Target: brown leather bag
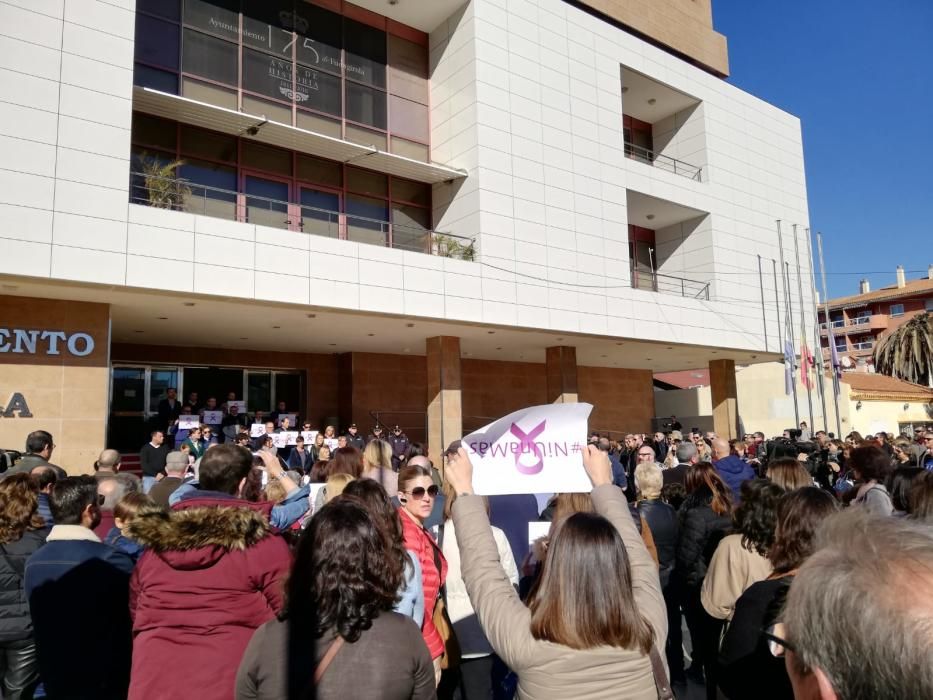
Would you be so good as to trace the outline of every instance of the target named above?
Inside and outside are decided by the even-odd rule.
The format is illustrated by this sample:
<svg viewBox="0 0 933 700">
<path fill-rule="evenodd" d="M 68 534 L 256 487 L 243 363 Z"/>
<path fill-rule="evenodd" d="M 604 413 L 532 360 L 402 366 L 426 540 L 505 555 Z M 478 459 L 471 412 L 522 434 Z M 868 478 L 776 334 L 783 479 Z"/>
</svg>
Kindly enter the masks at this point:
<svg viewBox="0 0 933 700">
<path fill-rule="evenodd" d="M 444 644 L 444 652 L 440 659 L 440 669 L 453 669 L 460 665 L 461 658 L 461 652 L 452 623 L 446 608 L 446 586 L 441 585 L 432 616 L 433 623 Z M 434 549 L 434 559 L 439 575 L 442 567 L 439 552 L 443 545 L 444 524 L 438 528 L 437 548 Z"/>
</svg>

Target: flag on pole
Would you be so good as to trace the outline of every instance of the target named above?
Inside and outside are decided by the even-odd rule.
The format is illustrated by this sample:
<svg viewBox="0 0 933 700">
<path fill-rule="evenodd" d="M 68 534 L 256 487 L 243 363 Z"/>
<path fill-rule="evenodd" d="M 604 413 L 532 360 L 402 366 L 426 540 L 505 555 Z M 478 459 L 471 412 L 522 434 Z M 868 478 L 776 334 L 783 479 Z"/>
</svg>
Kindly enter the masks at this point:
<svg viewBox="0 0 933 700">
<path fill-rule="evenodd" d="M 784 353 L 785 375 L 785 391 L 786 395 L 792 395 L 794 388 L 794 380 L 795 356 L 793 342 L 789 340 L 785 340 Z"/>
<path fill-rule="evenodd" d="M 800 368 L 801 382 L 806 389 L 812 389 L 814 384 L 811 375 L 811 370 L 815 363 L 813 356 L 808 347 L 806 341 L 805 336 L 801 336 L 801 363 Z"/>
<path fill-rule="evenodd" d="M 836 396 L 839 396 L 840 391 L 841 365 L 831 327 L 828 324 L 828 340 L 830 348 L 831 360 L 834 382 L 834 391 Z"/>
</svg>

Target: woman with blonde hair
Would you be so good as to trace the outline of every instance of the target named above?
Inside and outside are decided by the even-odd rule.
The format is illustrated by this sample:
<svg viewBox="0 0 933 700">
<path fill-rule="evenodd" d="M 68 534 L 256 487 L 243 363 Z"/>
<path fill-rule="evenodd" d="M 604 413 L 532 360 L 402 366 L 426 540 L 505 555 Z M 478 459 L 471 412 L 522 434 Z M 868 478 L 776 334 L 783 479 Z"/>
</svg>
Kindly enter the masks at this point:
<svg viewBox="0 0 933 700">
<path fill-rule="evenodd" d="M 361 477 L 372 479 L 380 483 L 385 489 L 390 499 L 398 494 L 398 474 L 392 470 L 392 458 L 393 452 L 389 443 L 381 439 L 376 438 L 371 440 L 366 446 L 363 452 L 364 469 Z"/>
<path fill-rule="evenodd" d="M 777 460 L 773 460 L 768 464 L 766 475 L 769 480 L 787 491 L 791 491 L 808 486 L 813 486 L 813 480 L 808 472 L 797 459 L 789 458 L 783 458 Z"/>
<path fill-rule="evenodd" d="M 17 473 L 0 480 L 0 656 L 4 661 L 0 666 L 0 690 L 3 697 L 18 700 L 23 697 L 31 697 L 39 679 L 38 658 L 29 607 L 24 588 L 24 575 L 26 560 L 45 543 L 48 532 L 42 519 L 38 514 L 38 488 L 28 473 Z"/>
<path fill-rule="evenodd" d="M 325 505 L 342 494 L 346 486 L 356 479 L 351 475 L 346 473 L 338 473 L 328 477 L 323 490 L 323 500 Z"/>
</svg>

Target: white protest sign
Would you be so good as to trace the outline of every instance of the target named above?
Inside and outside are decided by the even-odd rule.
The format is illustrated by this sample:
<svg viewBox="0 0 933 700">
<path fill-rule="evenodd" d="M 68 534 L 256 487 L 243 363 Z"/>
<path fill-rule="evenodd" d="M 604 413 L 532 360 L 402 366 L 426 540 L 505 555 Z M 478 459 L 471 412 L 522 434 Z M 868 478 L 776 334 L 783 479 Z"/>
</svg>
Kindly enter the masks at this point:
<svg viewBox="0 0 933 700">
<path fill-rule="evenodd" d="M 328 446 L 332 452 L 337 449 L 338 445 L 338 440 L 334 438 L 324 438 L 324 444 Z"/>
<path fill-rule="evenodd" d="M 222 423 L 223 419 L 223 411 L 204 411 L 202 419 L 205 424 L 210 425 L 218 425 Z"/>
<path fill-rule="evenodd" d="M 290 444 L 295 444 L 295 438 L 298 435 L 297 431 L 286 431 L 272 434 L 273 441 L 273 445 L 277 448 L 281 449 L 286 447 Z"/>
<path fill-rule="evenodd" d="M 548 536 L 551 522 L 531 521 L 528 524 L 528 541 L 529 545 L 533 545 L 536 540 Z"/>
<path fill-rule="evenodd" d="M 192 429 L 200 427 L 200 417 L 197 415 L 183 415 L 185 414 L 179 416 L 179 421 L 178 425 L 179 429 Z"/>
<path fill-rule="evenodd" d="M 548 492 L 590 492 L 592 485 L 582 465 L 582 452 L 586 445 L 587 421 L 593 405 L 585 403 L 564 403 L 531 407 L 512 413 L 469 435 L 462 442 L 473 463 L 473 484 L 475 492 L 480 495 L 529 494 Z"/>
<path fill-rule="evenodd" d="M 303 431 L 300 433 L 306 445 L 312 445 L 316 439 L 316 435 L 318 434 L 318 431 Z"/>
<path fill-rule="evenodd" d="M 265 423 L 253 423 L 250 427 L 250 436 L 256 438 L 254 437 L 259 437 L 265 434 Z"/>
<path fill-rule="evenodd" d="M 239 414 L 242 414 L 246 412 L 246 401 L 226 401 L 226 410 L 229 412 L 232 406 L 237 405 Z"/>
</svg>

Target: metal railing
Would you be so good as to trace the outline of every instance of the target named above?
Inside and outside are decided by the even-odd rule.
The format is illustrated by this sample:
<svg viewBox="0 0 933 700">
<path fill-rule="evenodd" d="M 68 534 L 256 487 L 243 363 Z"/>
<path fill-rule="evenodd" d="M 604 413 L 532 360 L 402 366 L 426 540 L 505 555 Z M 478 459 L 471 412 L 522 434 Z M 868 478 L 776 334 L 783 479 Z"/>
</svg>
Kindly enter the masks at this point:
<svg viewBox="0 0 933 700">
<path fill-rule="evenodd" d="M 855 350 L 865 350 L 872 349 L 874 345 L 874 341 L 865 341 L 861 342 L 852 344 L 852 348 Z"/>
<path fill-rule="evenodd" d="M 632 269 L 632 286 L 636 289 L 697 299 L 710 300 L 709 282 L 702 282 L 663 274 L 655 272 L 649 272 Z"/>
<path fill-rule="evenodd" d="M 855 326 L 867 324 L 871 321 L 871 315 L 867 316 L 861 316 L 849 319 L 849 325 L 853 325 Z"/>
<path fill-rule="evenodd" d="M 828 325 L 834 328 L 842 328 L 845 324 L 845 320 L 832 320 L 829 325 L 825 322 L 820 323 L 820 328 L 823 332 L 827 330 Z"/>
<path fill-rule="evenodd" d="M 374 218 L 349 214 L 293 202 L 269 198 L 195 183 L 179 178 L 165 178 L 138 172 L 130 172 L 130 203 L 261 225 L 304 233 L 471 261 L 476 259 L 476 240 L 419 227 L 393 223 Z"/>
<path fill-rule="evenodd" d="M 696 181 L 702 181 L 702 168 L 684 162 L 628 141 L 624 141 L 624 152 L 626 157 L 630 158 Z"/>
</svg>

